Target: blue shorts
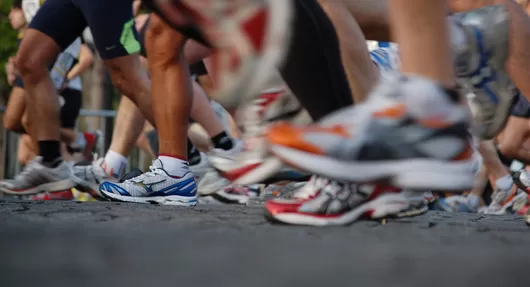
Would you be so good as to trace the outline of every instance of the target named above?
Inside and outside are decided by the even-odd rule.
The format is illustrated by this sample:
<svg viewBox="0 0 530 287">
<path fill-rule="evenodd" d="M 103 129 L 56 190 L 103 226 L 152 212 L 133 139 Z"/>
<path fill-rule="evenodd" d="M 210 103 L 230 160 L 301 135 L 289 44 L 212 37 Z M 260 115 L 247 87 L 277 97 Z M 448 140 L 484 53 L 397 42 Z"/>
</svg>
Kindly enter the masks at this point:
<svg viewBox="0 0 530 287">
<path fill-rule="evenodd" d="M 132 13 L 132 0 L 46 0 L 30 23 L 29 27 L 37 30 L 51 37 L 64 51 L 76 38 L 81 36 L 84 29 L 88 26 L 91 30 L 98 53 L 102 59 L 112 59 L 140 52 L 140 45 L 138 41 L 135 25 Z"/>
<path fill-rule="evenodd" d="M 514 116 L 524 118 L 530 118 L 530 103 L 527 98 L 523 95 L 519 93 L 513 106 L 512 109 L 511 115 Z"/>
</svg>

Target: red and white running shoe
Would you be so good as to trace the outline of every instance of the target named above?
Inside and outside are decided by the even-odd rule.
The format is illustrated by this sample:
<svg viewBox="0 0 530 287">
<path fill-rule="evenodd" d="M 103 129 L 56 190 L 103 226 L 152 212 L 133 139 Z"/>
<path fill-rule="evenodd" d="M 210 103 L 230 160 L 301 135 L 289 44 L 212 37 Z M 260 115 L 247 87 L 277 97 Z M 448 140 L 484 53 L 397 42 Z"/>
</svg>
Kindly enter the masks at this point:
<svg viewBox="0 0 530 287">
<path fill-rule="evenodd" d="M 274 68 L 280 65 L 288 49 L 290 36 L 291 20 L 293 16 L 291 0 L 244 0 L 240 1 L 216 0 L 183 0 L 177 1 L 153 0 L 157 10 L 171 24 L 176 27 L 196 26 L 214 48 L 210 75 L 217 87 L 213 98 L 227 108 L 236 108 L 244 97 L 258 93 L 263 83 L 267 80 Z"/>
<path fill-rule="evenodd" d="M 428 211 L 422 196 L 411 197 L 412 193 L 403 191 L 396 188 L 377 185 L 363 185 L 343 183 L 314 176 L 311 181 L 294 194 L 292 199 L 274 199 L 265 203 L 266 215 L 270 220 L 289 224 L 323 226 L 351 224 L 361 218 L 377 219 L 387 217 L 401 217 L 418 215 Z"/>
<path fill-rule="evenodd" d="M 72 200 L 75 198 L 71 189 L 68 190 L 56 192 L 49 192 L 37 194 L 30 197 L 30 200 L 40 201 L 57 200 Z"/>
</svg>

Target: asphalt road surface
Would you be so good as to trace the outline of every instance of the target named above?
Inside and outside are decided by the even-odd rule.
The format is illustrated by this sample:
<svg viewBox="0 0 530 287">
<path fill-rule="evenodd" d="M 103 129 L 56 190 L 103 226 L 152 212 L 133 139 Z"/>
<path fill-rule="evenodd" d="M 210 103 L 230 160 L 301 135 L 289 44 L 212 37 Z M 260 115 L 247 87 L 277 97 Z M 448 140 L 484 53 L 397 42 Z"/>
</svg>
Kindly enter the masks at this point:
<svg viewBox="0 0 530 287">
<path fill-rule="evenodd" d="M 322 228 L 298 227 L 271 224 L 264 219 L 261 208 L 256 207 L 204 205 L 193 208 L 179 208 L 164 206 L 104 203 L 0 201 L 0 287 L 19 286 L 146 286 L 222 286 L 230 287 L 319 286 L 401 286 L 405 287 L 426 286 L 511 286 L 530 286 L 530 229 L 516 216 L 486 216 L 474 214 L 452 214 L 431 212 L 419 217 L 389 221 L 385 224 L 374 222 L 360 222 L 347 227 Z"/>
</svg>

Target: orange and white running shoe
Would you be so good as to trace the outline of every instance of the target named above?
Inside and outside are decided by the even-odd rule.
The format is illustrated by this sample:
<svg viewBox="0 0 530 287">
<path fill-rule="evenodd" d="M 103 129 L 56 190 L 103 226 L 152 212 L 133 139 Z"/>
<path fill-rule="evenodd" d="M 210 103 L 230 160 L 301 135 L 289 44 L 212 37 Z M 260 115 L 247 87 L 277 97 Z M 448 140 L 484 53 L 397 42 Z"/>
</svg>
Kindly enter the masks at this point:
<svg viewBox="0 0 530 287">
<path fill-rule="evenodd" d="M 288 164 L 309 172 L 339 181 L 365 183 L 382 181 L 392 186 L 415 190 L 449 190 L 460 191 L 472 188 L 474 177 L 474 164 L 473 151 L 468 139 L 468 114 L 466 109 L 451 99 L 448 94 L 435 83 L 427 79 L 415 76 L 396 76 L 380 83 L 365 103 L 338 111 L 316 124 L 308 126 L 297 126 L 284 123 L 271 127 L 267 135 L 272 153 Z"/>
<path fill-rule="evenodd" d="M 194 25 L 209 43 L 215 48 L 209 73 L 217 87 L 213 98 L 227 108 L 236 108 L 244 97 L 256 94 L 275 68 L 282 62 L 288 49 L 291 27 L 291 20 L 293 16 L 291 0 L 242 0 L 238 1 L 218 0 L 151 0 L 159 14 L 175 27 L 184 27 Z"/>
</svg>

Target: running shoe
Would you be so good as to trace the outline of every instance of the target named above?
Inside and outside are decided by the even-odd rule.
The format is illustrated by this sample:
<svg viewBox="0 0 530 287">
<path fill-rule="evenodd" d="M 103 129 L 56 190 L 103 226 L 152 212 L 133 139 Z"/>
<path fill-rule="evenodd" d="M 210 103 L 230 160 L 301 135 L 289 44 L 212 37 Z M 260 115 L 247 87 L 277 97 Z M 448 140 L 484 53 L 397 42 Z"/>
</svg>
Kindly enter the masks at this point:
<svg viewBox="0 0 530 287">
<path fill-rule="evenodd" d="M 437 200 L 431 204 L 431 209 L 436 210 L 448 212 L 455 212 L 474 213 L 478 213 L 478 207 L 471 205 L 467 199 L 467 197 L 462 195 L 453 195 L 446 197 L 441 197 Z"/>
<path fill-rule="evenodd" d="M 258 98 L 243 106 L 239 113 L 238 122 L 242 124 L 243 134 L 243 150 L 234 156 L 229 156 L 213 153 L 209 155 L 211 165 L 223 176 L 237 185 L 248 185 L 256 183 L 261 183 L 272 177 L 282 173 L 285 180 L 288 171 L 280 160 L 270 155 L 267 150 L 267 141 L 264 135 L 271 123 L 280 120 L 287 120 L 294 123 L 309 123 L 310 119 L 299 103 L 289 90 L 278 90 L 271 92 L 261 94 Z"/>
<path fill-rule="evenodd" d="M 406 194 L 397 188 L 368 185 L 363 185 L 344 183 L 333 181 L 330 182 L 315 195 L 311 195 L 308 199 L 298 200 L 271 200 L 265 204 L 266 216 L 271 220 L 289 224 L 300 225 L 328 226 L 333 225 L 345 225 L 350 224 L 363 217 L 373 219 L 383 218 L 398 215 L 403 213 L 404 216 L 412 216 L 412 213 L 404 213 L 409 210 L 410 204 Z M 425 213 L 427 209 L 424 204 L 423 209 L 415 214 Z"/>
<path fill-rule="evenodd" d="M 45 192 L 57 192 L 72 189 L 75 185 L 73 178 L 73 172 L 71 166 L 67 163 L 63 161 L 57 166 L 53 168 L 47 167 L 42 164 L 42 157 L 38 156 L 27 164 L 24 170 L 12 180 L 6 180 L 0 181 L 0 192 L 12 195 L 32 195 Z"/>
<path fill-rule="evenodd" d="M 107 199 L 113 201 L 141 203 L 148 203 L 168 205 L 193 206 L 197 205 L 196 186 L 194 176 L 191 170 L 180 178 L 171 176 L 164 170 L 162 162 L 157 159 L 153 163 L 149 171 L 135 177 L 128 179 L 121 183 L 105 182 L 100 185 L 100 193 Z"/>
<path fill-rule="evenodd" d="M 248 0 L 244 1 L 210 0 L 188 0 L 174 1 L 152 0 L 155 8 L 169 24 L 179 28 L 193 23 L 210 44 L 216 48 L 212 58 L 212 68 L 209 73 L 217 87 L 213 98 L 227 108 L 236 108 L 244 97 L 257 93 L 274 69 L 281 64 L 289 46 L 292 13 L 292 0 Z"/>
<path fill-rule="evenodd" d="M 204 196 L 212 195 L 217 192 L 230 185 L 230 181 L 222 176 L 214 169 L 210 168 L 201 178 L 198 182 L 197 186 L 199 195 Z"/>
<path fill-rule="evenodd" d="M 89 194 L 93 197 L 98 199 L 102 198 L 99 187 L 103 182 L 117 182 L 118 178 L 107 174 L 107 173 L 103 167 L 104 158 L 100 158 L 87 165 L 74 165 L 74 181 L 76 184 L 76 189 L 82 192 L 85 192 Z"/>
<path fill-rule="evenodd" d="M 361 183 L 384 182 L 393 186 L 414 190 L 469 190 L 473 185 L 475 159 L 472 158 L 473 150 L 469 143 L 467 127 L 468 114 L 466 108 L 452 101 L 439 86 L 430 80 L 415 76 L 400 76 L 381 82 L 366 101 L 358 105 L 340 110 L 330 115 L 317 124 L 306 126 L 299 126 L 283 123 L 270 128 L 267 135 L 272 153 L 288 164 L 298 169 L 340 181 Z"/>
<path fill-rule="evenodd" d="M 473 117 L 473 129 L 475 134 L 484 139 L 494 138 L 504 127 L 510 112 L 514 98 L 517 92 L 505 70 L 505 64 L 508 58 L 509 28 L 510 21 L 509 15 L 502 4 L 475 9 L 469 12 L 454 14 L 450 19 L 456 24 L 461 26 L 467 35 L 468 42 L 466 47 L 455 47 L 457 75 L 463 88 L 471 95 L 469 102 Z"/>
<path fill-rule="evenodd" d="M 203 177 L 211 170 L 209 161 L 208 157 L 205 153 L 201 152 L 200 153 L 200 160 L 197 162 L 189 165 L 189 167 L 194 176 L 196 182 L 200 182 Z"/>
<path fill-rule="evenodd" d="M 69 190 L 53 192 L 48 192 L 32 195 L 29 200 L 39 201 L 60 200 L 74 200 L 75 198 L 71 188 Z"/>
<path fill-rule="evenodd" d="M 512 177 L 514 182 L 517 186 L 520 189 L 530 194 L 530 175 L 528 171 L 526 170 L 519 170 L 521 171 L 514 172 L 512 173 Z"/>
<path fill-rule="evenodd" d="M 514 183 L 511 188 L 505 190 L 496 188 L 491 197 L 492 201 L 487 208 L 483 210 L 483 213 L 488 214 L 493 214 L 497 215 L 509 213 L 512 213 L 513 208 L 514 204 L 520 206 L 519 202 L 522 200 L 526 200 L 527 195 L 524 191 L 519 190 Z"/>
<path fill-rule="evenodd" d="M 246 186 L 234 185 L 230 185 L 218 191 L 212 195 L 214 198 L 221 202 L 229 204 L 241 204 L 245 205 L 252 199 L 258 198 L 263 190 L 264 186 L 261 184 L 255 184 Z"/>
<path fill-rule="evenodd" d="M 395 71 L 399 71 L 400 67 L 399 50 L 395 47 L 380 47 L 370 51 L 370 57 L 372 61 L 380 71 L 383 78 L 385 78 L 392 75 Z"/>
</svg>

